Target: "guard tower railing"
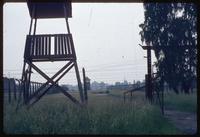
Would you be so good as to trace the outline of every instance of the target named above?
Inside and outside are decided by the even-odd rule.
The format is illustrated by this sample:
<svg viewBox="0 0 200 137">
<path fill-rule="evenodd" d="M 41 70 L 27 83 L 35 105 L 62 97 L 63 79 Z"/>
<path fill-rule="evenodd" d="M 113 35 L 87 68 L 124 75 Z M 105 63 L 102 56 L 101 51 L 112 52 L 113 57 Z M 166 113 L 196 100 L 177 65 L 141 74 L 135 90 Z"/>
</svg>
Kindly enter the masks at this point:
<svg viewBox="0 0 200 137">
<path fill-rule="evenodd" d="M 72 36 L 71 34 L 41 34 L 39 35 L 27 35 L 26 39 L 26 43 L 25 48 L 24 58 L 31 61 L 31 62 L 44 61 L 58 61 L 71 60 L 76 59 L 75 50 L 73 45 L 73 41 Z"/>
</svg>

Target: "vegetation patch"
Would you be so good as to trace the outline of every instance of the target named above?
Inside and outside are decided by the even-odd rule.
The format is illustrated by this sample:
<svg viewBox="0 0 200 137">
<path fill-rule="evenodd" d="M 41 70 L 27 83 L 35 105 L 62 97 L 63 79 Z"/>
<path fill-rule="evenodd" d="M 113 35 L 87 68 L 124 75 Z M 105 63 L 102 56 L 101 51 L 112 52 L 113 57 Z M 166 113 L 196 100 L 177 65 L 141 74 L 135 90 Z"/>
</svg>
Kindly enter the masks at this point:
<svg viewBox="0 0 200 137">
<path fill-rule="evenodd" d="M 195 92 L 191 94 L 176 94 L 173 92 L 169 92 L 165 94 L 164 102 L 165 104 L 165 108 L 167 109 L 171 109 L 181 111 L 188 112 L 192 112 L 196 113 L 197 111 L 197 95 L 196 95 L 197 93 Z"/>
<path fill-rule="evenodd" d="M 87 108 L 81 108 L 76 106 L 66 99 L 66 97 L 61 94 L 55 95 L 47 95 L 30 109 L 28 110 L 24 107 L 15 112 L 16 103 L 14 102 L 11 104 L 4 103 L 4 132 L 7 134 L 134 134 L 132 135 L 141 134 L 176 134 L 181 133 L 163 117 L 158 107 L 151 105 L 147 102 L 142 99 L 134 100 L 131 102 L 124 103 L 120 100 L 109 96 L 97 96 L 93 94 L 88 94 L 89 98 L 88 104 Z"/>
</svg>

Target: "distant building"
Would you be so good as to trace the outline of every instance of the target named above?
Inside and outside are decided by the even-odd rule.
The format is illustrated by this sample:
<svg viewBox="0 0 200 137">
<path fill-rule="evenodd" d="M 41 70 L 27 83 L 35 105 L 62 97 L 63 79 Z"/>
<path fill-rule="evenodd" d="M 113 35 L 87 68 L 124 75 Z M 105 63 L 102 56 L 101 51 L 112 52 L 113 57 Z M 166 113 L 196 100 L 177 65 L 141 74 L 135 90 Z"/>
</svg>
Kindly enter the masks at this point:
<svg viewBox="0 0 200 137">
<path fill-rule="evenodd" d="M 91 83 L 91 90 L 106 90 L 108 86 L 109 85 L 103 82 L 98 83 L 98 82 L 95 81 Z"/>
<path fill-rule="evenodd" d="M 123 80 L 125 81 L 121 83 L 119 82 L 115 82 L 115 85 L 108 86 L 108 90 L 114 90 L 112 89 L 123 90 L 129 90 L 135 88 L 137 88 L 145 84 L 144 83 L 144 82 L 137 81 L 136 83 L 134 80 L 134 84 L 132 84 L 129 82 L 125 80 Z"/>
</svg>

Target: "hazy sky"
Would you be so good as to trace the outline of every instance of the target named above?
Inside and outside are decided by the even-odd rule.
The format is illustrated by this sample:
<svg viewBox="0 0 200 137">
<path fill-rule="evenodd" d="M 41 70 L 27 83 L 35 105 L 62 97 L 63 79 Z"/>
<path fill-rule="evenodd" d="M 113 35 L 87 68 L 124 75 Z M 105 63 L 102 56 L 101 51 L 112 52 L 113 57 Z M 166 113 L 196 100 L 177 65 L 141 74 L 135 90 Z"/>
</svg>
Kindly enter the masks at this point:
<svg viewBox="0 0 200 137">
<path fill-rule="evenodd" d="M 140 31 L 139 24 L 143 23 L 144 19 L 144 11 L 142 3 L 119 3 L 121 4 L 113 3 L 72 3 L 72 16 L 69 20 L 70 27 L 74 42 L 77 56 L 78 65 L 80 70 L 84 67 L 86 70 L 86 74 L 91 80 L 100 82 L 103 81 L 107 83 L 113 84 L 117 81 L 123 82 L 122 81 L 126 80 L 132 83 L 135 80 L 143 80 L 147 72 L 146 63 L 146 52 L 137 44 L 141 43 L 139 32 Z M 21 78 L 21 74 L 23 65 L 23 58 L 25 43 L 25 38 L 28 33 L 30 24 L 30 17 L 26 3 L 6 3 L 3 8 L 3 38 L 4 42 L 3 53 L 3 67 L 5 76 L 19 78 Z M 44 34 L 48 33 L 52 34 L 61 33 L 66 33 L 66 24 L 64 19 L 42 19 L 38 20 L 36 34 Z M 67 62 L 60 62 L 46 63 L 42 63 L 37 63 L 38 66 L 50 76 L 51 76 Z M 69 72 L 59 83 L 66 84 L 77 84 L 74 69 Z M 43 82 L 46 81 L 41 76 L 34 72 L 31 80 Z M 155 61 L 154 55 L 152 61 Z M 82 79 L 82 72 L 80 71 L 81 76 Z"/>
</svg>

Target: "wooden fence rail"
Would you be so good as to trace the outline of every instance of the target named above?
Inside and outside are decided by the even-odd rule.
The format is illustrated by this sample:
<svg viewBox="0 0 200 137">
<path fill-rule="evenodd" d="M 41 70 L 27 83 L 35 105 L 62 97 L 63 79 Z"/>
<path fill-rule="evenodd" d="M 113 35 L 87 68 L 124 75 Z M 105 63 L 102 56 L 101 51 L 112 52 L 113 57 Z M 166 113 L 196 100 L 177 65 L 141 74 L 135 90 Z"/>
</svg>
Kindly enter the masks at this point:
<svg viewBox="0 0 200 137">
<path fill-rule="evenodd" d="M 10 104 L 13 98 L 16 102 L 17 98 L 17 94 L 19 95 L 20 92 L 23 93 L 23 86 L 22 88 L 23 84 L 22 81 L 19 79 L 9 78 L 3 77 L 3 89 L 4 95 L 8 95 L 8 101 Z M 30 88 L 29 93 L 29 95 L 31 95 L 44 83 L 36 82 L 31 81 L 30 83 L 29 90 Z M 5 100 L 7 96 L 4 96 L 4 98 Z"/>
</svg>

